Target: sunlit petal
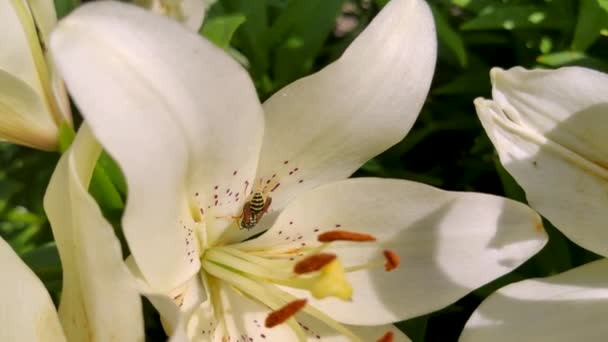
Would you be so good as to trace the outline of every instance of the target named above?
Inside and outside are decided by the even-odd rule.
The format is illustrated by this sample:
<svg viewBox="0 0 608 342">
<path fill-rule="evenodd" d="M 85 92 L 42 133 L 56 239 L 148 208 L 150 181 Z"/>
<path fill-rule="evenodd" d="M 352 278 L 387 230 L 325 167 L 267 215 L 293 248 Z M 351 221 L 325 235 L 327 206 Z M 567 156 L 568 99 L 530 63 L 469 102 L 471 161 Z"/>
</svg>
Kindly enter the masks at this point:
<svg viewBox="0 0 608 342">
<path fill-rule="evenodd" d="M 131 341 L 142 340 L 144 336 L 140 297 L 136 290 L 134 280 L 123 261 L 120 244 L 114 233 L 112 226 L 107 222 L 93 198 L 87 192 L 89 181 L 101 149 L 93 137 L 88 127 L 83 126 L 69 151 L 63 155 L 51 179 L 44 201 L 44 206 L 50 222 L 62 262 L 63 274 L 63 286 L 59 312 L 66 334 L 71 341 L 83 341 L 88 340 L 107 341 L 112 340 Z"/>
<path fill-rule="evenodd" d="M 0 70 L 0 103 L 0 139 L 43 150 L 53 150 L 56 148 L 57 135 L 57 129 L 38 93 L 22 80 L 2 70 Z"/>
<path fill-rule="evenodd" d="M 473 290 L 502 275 L 510 272 L 541 249 L 547 240 L 539 216 L 527 206 L 507 199 L 485 194 L 448 192 L 418 183 L 400 180 L 368 178 L 356 178 L 322 186 L 298 197 L 286 207 L 270 230 L 260 237 L 240 244 L 240 248 L 252 251 L 292 250 L 320 245 L 315 238 L 321 233 L 336 229 L 370 234 L 376 237 L 377 242 L 336 242 L 323 251 L 335 252 L 347 268 L 380 261 L 379 266 L 347 274 L 354 290 L 353 300 L 347 302 L 332 298 L 313 302 L 316 306 L 343 323 L 370 325 L 390 323 L 427 313 L 448 305 Z M 383 250 L 395 251 L 401 260 L 401 265 L 387 273 L 382 266 Z"/>
<path fill-rule="evenodd" d="M 602 259 L 548 278 L 527 280 L 506 286 L 488 297 L 473 314 L 467 323 L 459 341 L 545 341 L 549 342 L 586 341 L 604 341 L 608 333 L 608 327 L 605 321 L 606 308 L 608 304 L 608 260 Z"/>
<path fill-rule="evenodd" d="M 594 252 L 608 256 L 608 231 L 605 226 L 608 219 L 608 139 L 605 130 L 608 124 L 608 75 L 582 68 L 565 68 L 554 71 L 525 71 L 519 67 L 508 71 L 493 70 L 494 101 L 477 99 L 475 103 L 480 120 L 498 152 L 501 162 L 525 191 L 529 203 L 566 235 L 576 243 Z"/>
<path fill-rule="evenodd" d="M 421 0 L 393 0 L 387 4 L 372 22 L 348 48 L 340 59 L 317 73 L 297 81 L 279 91 L 263 104 L 266 114 L 266 129 L 258 174 L 264 181 L 273 180 L 271 186 L 280 183 L 273 195 L 273 210 L 280 210 L 296 193 L 330 181 L 346 178 L 368 160 L 400 141 L 408 132 L 417 117 L 427 94 L 433 73 L 436 57 L 436 38 L 432 15 L 426 3 Z"/>
<path fill-rule="evenodd" d="M 0 341 L 61 342 L 66 340 L 52 300 L 40 279 L 27 267 L 4 240 L 0 238 L 0 262 L 4 276 L 0 284 L 0 323 L 2 327 L 0 331 Z"/>
<path fill-rule="evenodd" d="M 130 194 L 123 219 L 124 231 L 136 263 L 151 286 L 159 290 L 169 290 L 189 279 L 200 267 L 191 235 L 196 230 L 193 213 L 212 208 L 206 215 L 235 214 L 239 206 L 234 197 L 216 201 L 214 190 L 241 189 L 247 179 L 251 182 L 257 161 L 263 127 L 262 109 L 247 73 L 223 52 L 177 23 L 134 6 L 110 1 L 85 4 L 59 24 L 51 39 L 51 49 L 74 99 L 99 140 L 121 167 L 127 179 Z"/>
</svg>

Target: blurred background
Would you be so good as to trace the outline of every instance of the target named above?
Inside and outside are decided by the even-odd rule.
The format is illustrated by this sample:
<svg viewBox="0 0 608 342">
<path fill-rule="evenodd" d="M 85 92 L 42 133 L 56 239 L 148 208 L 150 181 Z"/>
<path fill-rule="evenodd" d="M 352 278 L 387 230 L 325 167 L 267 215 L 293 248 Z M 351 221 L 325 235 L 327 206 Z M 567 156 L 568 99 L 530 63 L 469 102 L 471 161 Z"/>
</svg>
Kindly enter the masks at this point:
<svg viewBox="0 0 608 342">
<path fill-rule="evenodd" d="M 525 202 L 524 193 L 498 163 L 497 157 L 476 116 L 472 102 L 475 97 L 490 97 L 489 69 L 495 66 L 506 68 L 514 66 L 553 68 L 569 65 L 580 65 L 608 72 L 608 0 L 431 0 L 429 4 L 434 12 L 439 44 L 439 53 L 434 79 L 428 99 L 414 128 L 404 140 L 363 166 L 355 175 L 410 179 L 449 190 L 472 191 L 496 194 Z M 210 9 L 200 33 L 227 51 L 248 69 L 263 100 L 290 82 L 320 69 L 337 58 L 387 1 L 383 0 L 219 0 Z M 0 142 L 0 233 L 41 278 L 56 300 L 61 288 L 61 268 L 48 223 L 42 209 L 42 199 L 46 185 L 59 155 Z M 455 341 L 468 317 L 482 300 L 499 287 L 526 278 L 551 275 L 594 260 L 597 256 L 575 245 L 545 222 L 551 240 L 540 253 L 514 272 L 487 285 L 441 311 L 403 322 L 398 325 L 415 341 Z M 118 230 L 124 197 L 119 194 L 96 194 L 105 214 Z M 166 340 L 157 315 L 146 303 L 146 328 L 150 342 Z M 79 0 L 54 0 L 60 17 L 79 5 Z"/>
</svg>

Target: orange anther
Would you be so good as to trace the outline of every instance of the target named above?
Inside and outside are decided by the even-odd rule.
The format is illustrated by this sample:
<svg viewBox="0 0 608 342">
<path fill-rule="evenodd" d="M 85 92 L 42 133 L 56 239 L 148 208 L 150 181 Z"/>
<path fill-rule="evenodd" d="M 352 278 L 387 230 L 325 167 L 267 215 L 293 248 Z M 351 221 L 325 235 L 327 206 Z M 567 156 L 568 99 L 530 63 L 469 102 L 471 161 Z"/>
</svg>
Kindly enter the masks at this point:
<svg viewBox="0 0 608 342">
<path fill-rule="evenodd" d="M 376 238 L 372 235 L 360 233 L 341 230 L 332 230 L 334 231 L 329 231 L 322 233 L 318 235 L 318 241 L 321 242 L 344 241 L 364 242 L 371 241 L 376 241 Z"/>
<path fill-rule="evenodd" d="M 386 260 L 385 265 L 385 270 L 387 271 L 391 271 L 397 267 L 400 263 L 400 259 L 398 255 L 394 252 L 390 250 L 384 250 L 383 254 Z"/>
<path fill-rule="evenodd" d="M 284 322 L 288 319 L 294 315 L 299 311 L 306 305 L 307 301 L 306 299 L 298 299 L 287 304 L 281 308 L 277 310 L 270 313 L 267 317 L 265 321 L 265 325 L 267 328 L 271 328 L 280 324 Z"/>
<path fill-rule="evenodd" d="M 336 255 L 327 253 L 321 253 L 314 255 L 310 256 L 298 262 L 294 267 L 294 273 L 299 274 L 303 274 L 313 272 L 319 270 L 329 263 L 336 259 Z"/>
<path fill-rule="evenodd" d="M 378 340 L 376 341 L 379 342 L 392 342 L 393 340 L 393 332 L 391 331 L 389 331 Z"/>
</svg>

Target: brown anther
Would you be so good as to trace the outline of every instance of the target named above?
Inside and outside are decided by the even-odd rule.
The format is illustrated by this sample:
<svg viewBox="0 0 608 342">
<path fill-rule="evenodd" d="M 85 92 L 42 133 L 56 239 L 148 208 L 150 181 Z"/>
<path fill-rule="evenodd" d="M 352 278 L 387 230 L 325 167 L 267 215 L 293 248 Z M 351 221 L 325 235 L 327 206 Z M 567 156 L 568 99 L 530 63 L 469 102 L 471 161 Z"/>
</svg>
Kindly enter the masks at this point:
<svg viewBox="0 0 608 342">
<path fill-rule="evenodd" d="M 326 265 L 336 259 L 336 255 L 327 253 L 322 253 L 310 256 L 298 262 L 294 267 L 294 273 L 299 274 L 303 274 L 318 271 Z"/>
<path fill-rule="evenodd" d="M 364 242 L 371 241 L 376 241 L 376 238 L 372 235 L 342 230 L 333 230 L 322 233 L 318 235 L 318 241 L 321 242 L 344 241 Z"/>
<path fill-rule="evenodd" d="M 384 256 L 386 261 L 385 264 L 385 271 L 391 271 L 398 267 L 400 263 L 400 259 L 398 255 L 394 252 L 390 250 L 384 250 L 383 253 Z"/>
<path fill-rule="evenodd" d="M 391 331 L 389 331 L 379 339 L 378 338 L 377 342 L 392 342 L 393 340 L 393 332 Z"/>
<path fill-rule="evenodd" d="M 267 317 L 265 321 L 265 327 L 271 328 L 280 324 L 284 322 L 288 319 L 294 315 L 299 311 L 306 305 L 307 301 L 306 299 L 299 299 L 289 303 L 277 310 L 270 313 Z"/>
</svg>

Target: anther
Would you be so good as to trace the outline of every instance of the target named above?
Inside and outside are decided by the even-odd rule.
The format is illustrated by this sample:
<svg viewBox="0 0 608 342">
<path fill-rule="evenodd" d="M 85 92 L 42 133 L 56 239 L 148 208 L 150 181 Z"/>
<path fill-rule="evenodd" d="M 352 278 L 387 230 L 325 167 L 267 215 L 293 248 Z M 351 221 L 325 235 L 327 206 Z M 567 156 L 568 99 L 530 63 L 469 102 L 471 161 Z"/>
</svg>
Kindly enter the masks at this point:
<svg viewBox="0 0 608 342">
<path fill-rule="evenodd" d="M 307 301 L 306 299 L 299 299 L 289 303 L 277 310 L 270 313 L 267 317 L 265 321 L 265 325 L 267 328 L 271 328 L 280 324 L 284 322 L 288 319 L 294 315 L 299 311 L 306 305 Z"/>
<path fill-rule="evenodd" d="M 336 259 L 336 255 L 327 253 L 321 253 L 319 254 L 313 255 L 302 260 L 297 263 L 294 267 L 294 273 L 299 274 L 303 274 L 318 271 L 326 265 Z"/>
<path fill-rule="evenodd" d="M 393 332 L 391 331 L 389 331 L 379 339 L 378 338 L 377 342 L 392 342 L 393 340 Z"/>
<path fill-rule="evenodd" d="M 361 242 L 376 241 L 376 238 L 372 235 L 360 233 L 341 230 L 333 230 L 322 233 L 318 235 L 318 241 L 321 242 L 346 241 Z"/>
<path fill-rule="evenodd" d="M 394 252 L 390 250 L 385 250 L 384 249 L 383 254 L 385 258 L 385 270 L 387 271 L 391 271 L 395 269 L 400 263 L 400 259 L 398 255 Z"/>
</svg>

